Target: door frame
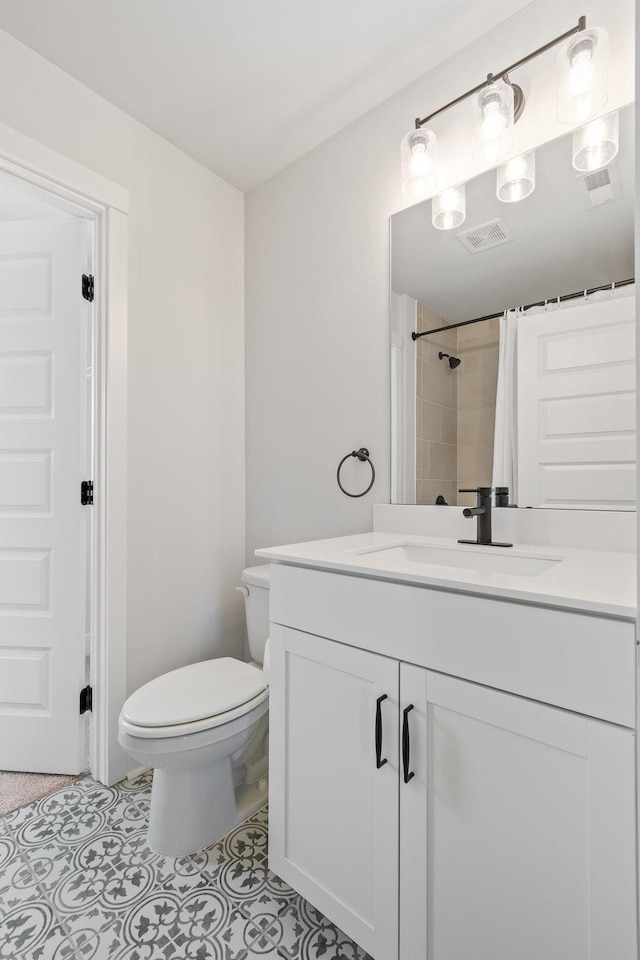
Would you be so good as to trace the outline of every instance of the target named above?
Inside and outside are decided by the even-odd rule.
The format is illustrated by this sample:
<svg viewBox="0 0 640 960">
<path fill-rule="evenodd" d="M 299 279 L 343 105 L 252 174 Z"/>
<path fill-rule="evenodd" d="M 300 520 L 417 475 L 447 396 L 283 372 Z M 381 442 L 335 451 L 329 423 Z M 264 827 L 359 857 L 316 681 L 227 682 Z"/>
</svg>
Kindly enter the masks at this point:
<svg viewBox="0 0 640 960">
<path fill-rule="evenodd" d="M 90 582 L 90 683 L 94 692 L 90 732 L 90 772 L 95 779 L 108 785 L 116 782 L 127 774 L 127 759 L 117 741 L 119 712 L 126 696 L 127 526 L 127 245 L 129 194 L 128 190 L 0 122 L 0 170 L 11 177 L 45 191 L 53 199 L 61 200 L 80 216 L 94 220 L 95 230 L 94 370 L 93 383 L 93 455 L 94 505 L 92 509 L 92 540 Z"/>
</svg>

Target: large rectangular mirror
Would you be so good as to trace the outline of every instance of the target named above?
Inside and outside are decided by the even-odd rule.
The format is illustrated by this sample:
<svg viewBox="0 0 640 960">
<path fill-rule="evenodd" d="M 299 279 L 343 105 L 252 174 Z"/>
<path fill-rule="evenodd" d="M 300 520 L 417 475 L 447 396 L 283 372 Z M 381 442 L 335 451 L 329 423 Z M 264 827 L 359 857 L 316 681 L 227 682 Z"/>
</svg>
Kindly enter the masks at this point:
<svg viewBox="0 0 640 960">
<path fill-rule="evenodd" d="M 391 217 L 392 503 L 468 505 L 475 496 L 457 492 L 461 487 L 508 486 L 511 505 L 567 509 L 634 510 L 636 478 L 635 417 L 634 152 L 633 104 L 620 111 L 620 149 L 607 167 L 581 174 L 572 167 L 572 134 L 546 144 L 536 150 L 535 190 L 519 202 L 501 202 L 496 195 L 496 171 L 489 171 L 466 184 L 466 221 L 455 229 L 443 230 L 433 227 L 431 199 L 406 209 Z"/>
</svg>

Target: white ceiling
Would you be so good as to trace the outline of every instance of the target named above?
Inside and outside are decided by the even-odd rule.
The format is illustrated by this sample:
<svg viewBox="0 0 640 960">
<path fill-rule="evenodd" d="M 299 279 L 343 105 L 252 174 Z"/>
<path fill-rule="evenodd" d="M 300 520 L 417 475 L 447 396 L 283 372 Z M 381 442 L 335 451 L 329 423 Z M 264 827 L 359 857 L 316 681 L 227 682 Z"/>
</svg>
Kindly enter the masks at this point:
<svg viewBox="0 0 640 960">
<path fill-rule="evenodd" d="M 526 5 L 530 0 L 259 0 L 0 0 L 0 27 L 243 190 L 251 189 Z"/>
</svg>

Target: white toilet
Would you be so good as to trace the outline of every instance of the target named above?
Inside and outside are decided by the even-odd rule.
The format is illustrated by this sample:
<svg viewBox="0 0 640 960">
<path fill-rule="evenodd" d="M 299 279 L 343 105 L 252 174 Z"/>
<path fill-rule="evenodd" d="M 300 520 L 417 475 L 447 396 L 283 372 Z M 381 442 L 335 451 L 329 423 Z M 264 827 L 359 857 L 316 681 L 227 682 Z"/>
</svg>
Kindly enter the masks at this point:
<svg viewBox="0 0 640 960">
<path fill-rule="evenodd" d="M 249 663 L 226 657 L 200 662 L 167 673 L 147 683 L 126 700 L 119 718 L 119 743 L 138 763 L 154 768 L 148 841 L 153 851 L 172 856 L 188 855 L 209 846 L 268 801 L 268 681 L 269 565 L 245 568 L 241 578 L 245 605 L 250 654 L 254 660 Z"/>
</svg>

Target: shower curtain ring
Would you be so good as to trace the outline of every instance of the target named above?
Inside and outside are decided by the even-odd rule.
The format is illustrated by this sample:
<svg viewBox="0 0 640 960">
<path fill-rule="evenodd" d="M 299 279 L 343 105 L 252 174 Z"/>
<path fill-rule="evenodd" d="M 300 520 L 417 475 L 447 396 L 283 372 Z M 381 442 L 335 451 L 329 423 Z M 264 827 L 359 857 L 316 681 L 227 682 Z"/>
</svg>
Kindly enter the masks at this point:
<svg viewBox="0 0 640 960">
<path fill-rule="evenodd" d="M 584 291 L 584 297 L 585 303 L 588 299 L 588 291 L 586 288 Z"/>
<path fill-rule="evenodd" d="M 615 280 L 611 285 L 611 293 L 612 297 L 616 295 Z"/>
</svg>

